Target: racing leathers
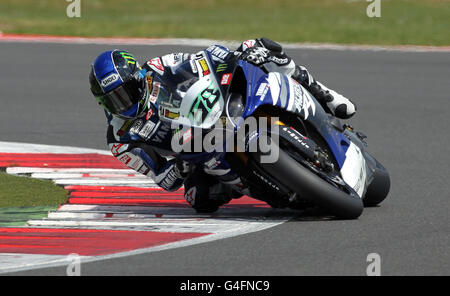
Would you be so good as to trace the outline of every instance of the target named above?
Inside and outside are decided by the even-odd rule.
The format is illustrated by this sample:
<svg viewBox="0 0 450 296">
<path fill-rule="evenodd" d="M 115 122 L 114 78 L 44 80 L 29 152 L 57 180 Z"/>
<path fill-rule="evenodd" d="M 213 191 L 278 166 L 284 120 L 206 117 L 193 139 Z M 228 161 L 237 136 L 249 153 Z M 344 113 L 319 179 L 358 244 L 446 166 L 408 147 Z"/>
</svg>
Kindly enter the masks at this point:
<svg viewBox="0 0 450 296">
<path fill-rule="evenodd" d="M 165 110 L 158 110 L 156 99 L 165 91 L 161 85 L 167 83 L 179 86 L 185 84 L 187 89 L 190 82 L 185 77 L 187 72 L 197 75 L 210 69 L 202 68 L 198 54 L 174 53 L 151 59 L 142 66 L 148 82 L 148 94 L 150 98 L 145 114 L 135 119 L 125 119 L 106 113 L 108 121 L 107 141 L 113 155 L 119 160 L 132 169 L 153 179 L 157 185 L 168 191 L 175 191 L 184 185 L 186 201 L 198 212 L 213 212 L 233 198 L 237 198 L 247 193 L 239 177 L 230 167 L 224 158 L 224 153 L 218 153 L 203 163 L 192 166 L 176 158 L 171 145 L 171 140 L 175 132 L 166 121 L 160 120 L 160 112 L 169 112 Z M 354 105 L 345 98 L 314 80 L 304 67 L 296 66 L 293 60 L 284 53 L 280 45 L 268 39 L 262 38 L 243 42 L 236 51 L 230 51 L 225 47 L 218 45 L 211 46 L 205 50 L 210 54 L 212 63 L 216 63 L 215 68 L 225 63 L 230 59 L 240 59 L 258 66 L 267 72 L 280 72 L 292 77 L 309 90 L 330 113 L 345 118 L 351 116 L 355 110 Z"/>
</svg>

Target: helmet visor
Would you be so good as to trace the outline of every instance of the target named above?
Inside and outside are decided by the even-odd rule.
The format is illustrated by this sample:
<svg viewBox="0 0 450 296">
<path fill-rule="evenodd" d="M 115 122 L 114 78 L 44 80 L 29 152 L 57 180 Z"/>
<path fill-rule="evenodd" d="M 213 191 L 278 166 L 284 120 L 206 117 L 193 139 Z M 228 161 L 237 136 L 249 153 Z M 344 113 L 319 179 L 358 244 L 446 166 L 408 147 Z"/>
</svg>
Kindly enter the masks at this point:
<svg viewBox="0 0 450 296">
<path fill-rule="evenodd" d="M 127 81 L 120 86 L 109 92 L 104 95 L 96 96 L 97 101 L 109 112 L 116 115 L 119 115 L 132 107 L 137 103 L 144 97 L 146 88 L 145 87 L 145 79 L 132 79 Z"/>
</svg>

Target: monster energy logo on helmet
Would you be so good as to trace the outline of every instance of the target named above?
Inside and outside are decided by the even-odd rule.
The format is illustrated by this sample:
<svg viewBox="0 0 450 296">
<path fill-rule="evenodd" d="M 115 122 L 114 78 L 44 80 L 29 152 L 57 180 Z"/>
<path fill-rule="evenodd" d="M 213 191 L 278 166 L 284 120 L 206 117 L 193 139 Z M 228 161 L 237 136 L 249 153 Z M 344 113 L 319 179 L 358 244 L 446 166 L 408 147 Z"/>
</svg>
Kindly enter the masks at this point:
<svg viewBox="0 0 450 296">
<path fill-rule="evenodd" d="M 136 60 L 134 56 L 127 52 L 123 51 L 121 51 L 120 54 L 127 62 L 128 64 L 132 64 L 134 65 L 136 64 Z"/>
</svg>

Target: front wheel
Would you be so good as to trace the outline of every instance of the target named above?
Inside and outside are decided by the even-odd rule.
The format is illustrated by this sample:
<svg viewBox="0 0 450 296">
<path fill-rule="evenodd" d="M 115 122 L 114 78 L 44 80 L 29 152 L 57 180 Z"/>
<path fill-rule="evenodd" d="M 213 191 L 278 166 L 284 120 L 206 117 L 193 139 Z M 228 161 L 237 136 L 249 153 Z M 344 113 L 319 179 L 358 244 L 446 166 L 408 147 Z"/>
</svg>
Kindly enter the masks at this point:
<svg viewBox="0 0 450 296">
<path fill-rule="evenodd" d="M 359 197 L 350 195 L 340 190 L 336 187 L 327 182 L 300 164 L 287 153 L 279 148 L 279 156 L 277 161 L 272 163 L 265 163 L 259 162 L 261 167 L 276 180 L 281 183 L 304 199 L 328 211 L 339 218 L 348 219 L 356 219 L 362 214 L 364 207 L 362 200 Z M 260 159 L 258 155 L 256 157 Z"/>
</svg>

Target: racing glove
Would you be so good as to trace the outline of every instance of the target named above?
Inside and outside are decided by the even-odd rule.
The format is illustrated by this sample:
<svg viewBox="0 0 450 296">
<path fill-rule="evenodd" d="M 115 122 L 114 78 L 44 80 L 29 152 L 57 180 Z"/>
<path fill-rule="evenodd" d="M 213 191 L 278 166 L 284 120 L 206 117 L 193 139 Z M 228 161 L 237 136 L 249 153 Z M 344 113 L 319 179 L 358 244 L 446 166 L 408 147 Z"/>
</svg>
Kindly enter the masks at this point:
<svg viewBox="0 0 450 296">
<path fill-rule="evenodd" d="M 187 178 L 191 170 L 190 162 L 189 164 L 188 162 L 181 160 L 177 159 L 175 163 L 174 172 L 177 177 L 180 178 L 184 179 Z"/>
<path fill-rule="evenodd" d="M 267 38 L 259 38 L 261 39 L 245 40 L 237 50 L 240 55 L 240 59 L 259 67 L 267 73 L 272 72 L 279 72 L 291 76 L 295 69 L 295 63 L 290 57 L 283 52 L 281 45 Z"/>
<path fill-rule="evenodd" d="M 240 58 L 243 60 L 256 66 L 261 66 L 267 63 L 272 62 L 278 66 L 283 66 L 289 64 L 291 60 L 287 55 L 282 52 L 273 52 L 266 48 L 262 47 L 252 47 L 245 50 L 242 54 Z"/>
</svg>

